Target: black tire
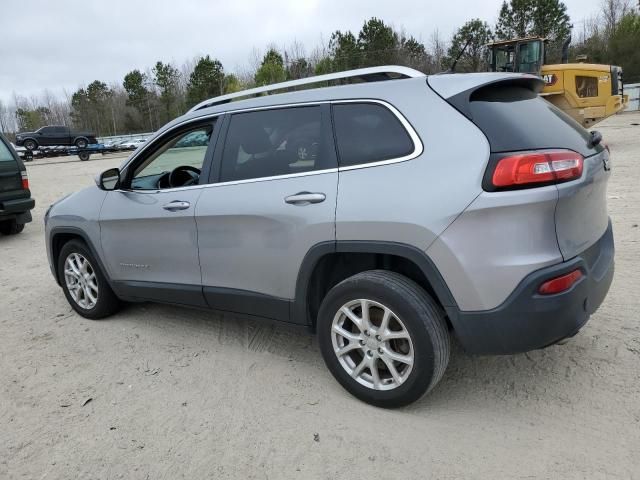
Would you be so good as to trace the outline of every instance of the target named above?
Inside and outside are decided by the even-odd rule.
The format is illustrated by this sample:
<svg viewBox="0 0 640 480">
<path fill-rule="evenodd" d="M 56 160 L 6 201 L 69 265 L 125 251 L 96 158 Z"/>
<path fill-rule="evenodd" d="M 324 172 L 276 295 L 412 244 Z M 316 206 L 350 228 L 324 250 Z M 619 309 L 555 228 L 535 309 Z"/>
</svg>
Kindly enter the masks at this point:
<svg viewBox="0 0 640 480">
<path fill-rule="evenodd" d="M 84 242 L 77 240 L 71 240 L 63 246 L 57 259 L 57 271 L 60 284 L 67 300 L 73 309 L 83 317 L 95 320 L 107 317 L 117 312 L 121 308 L 121 303 L 110 287 L 98 263 Z M 98 288 L 97 300 L 95 304 L 92 308 L 84 308 L 77 303 L 72 296 L 69 291 L 66 283 L 64 271 L 66 259 L 73 253 L 77 253 L 81 255 L 89 262 L 91 269 L 95 272 Z"/>
<path fill-rule="evenodd" d="M 78 148 L 87 148 L 88 144 L 88 140 L 85 138 L 77 138 L 76 140 L 75 138 L 74 145 Z"/>
<path fill-rule="evenodd" d="M 32 151 L 37 149 L 38 147 L 38 145 L 36 141 L 32 139 L 28 139 L 23 142 L 23 145 L 27 150 Z"/>
<path fill-rule="evenodd" d="M 436 385 L 443 375 L 449 360 L 450 352 L 449 334 L 443 311 L 439 306 L 421 287 L 411 280 L 397 273 L 381 270 L 363 272 L 346 279 L 331 289 L 323 300 L 318 314 L 317 327 L 319 343 L 323 357 L 328 368 L 341 385 L 360 400 L 379 407 L 392 408 L 403 406 L 414 402 L 428 392 Z M 390 390 L 375 390 L 359 383 L 343 368 L 334 350 L 332 339 L 332 322 L 342 306 L 356 299 L 365 299 L 377 302 L 389 308 L 402 322 L 411 339 L 413 347 L 413 366 L 402 383 Z"/>
<path fill-rule="evenodd" d="M 86 161 L 89 160 L 90 156 L 89 152 L 80 152 L 78 155 L 80 160 L 82 161 Z"/>
<path fill-rule="evenodd" d="M 22 232 L 24 229 L 25 223 L 19 223 L 14 219 L 10 220 L 0 221 L 0 233 L 7 235 L 14 235 Z"/>
</svg>

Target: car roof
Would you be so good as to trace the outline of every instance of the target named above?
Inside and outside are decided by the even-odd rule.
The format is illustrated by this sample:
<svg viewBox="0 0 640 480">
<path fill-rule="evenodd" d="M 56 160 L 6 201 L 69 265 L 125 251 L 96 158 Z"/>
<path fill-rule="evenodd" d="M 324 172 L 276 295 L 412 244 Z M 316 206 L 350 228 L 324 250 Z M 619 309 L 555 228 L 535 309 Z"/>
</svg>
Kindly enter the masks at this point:
<svg viewBox="0 0 640 480">
<path fill-rule="evenodd" d="M 306 89 L 291 92 L 277 93 L 256 97 L 243 99 L 190 111 L 175 120 L 181 122 L 189 119 L 234 111 L 264 107 L 327 101 L 334 100 L 365 98 L 373 98 L 384 99 L 387 89 L 403 88 L 408 83 L 425 83 L 426 76 L 416 78 L 409 78 L 375 82 L 371 82 Z"/>
<path fill-rule="evenodd" d="M 504 79 L 524 76 L 534 78 L 529 75 L 508 73 L 452 74 L 427 76 L 415 70 L 393 66 L 391 67 L 376 67 L 372 69 L 361 69 L 348 72 L 341 72 L 339 78 L 348 79 L 350 73 L 375 70 L 380 71 L 397 69 L 398 72 L 409 72 L 410 77 L 391 78 L 332 86 L 322 86 L 314 88 L 306 88 L 295 91 L 282 92 L 278 87 L 282 85 L 288 86 L 293 82 L 288 82 L 209 99 L 161 128 L 154 134 L 154 138 L 179 123 L 229 112 L 236 112 L 241 110 L 320 102 L 360 99 L 385 100 L 393 97 L 405 91 L 413 91 L 416 84 L 426 85 L 428 80 L 436 79 L 439 85 L 447 84 L 449 93 L 459 92 L 477 84 L 491 83 Z M 242 99 L 243 94 L 249 94 L 263 89 L 269 94 Z M 304 85 L 312 85 L 325 76 L 320 76 L 302 80 Z M 209 101 L 214 105 L 208 106 Z"/>
</svg>

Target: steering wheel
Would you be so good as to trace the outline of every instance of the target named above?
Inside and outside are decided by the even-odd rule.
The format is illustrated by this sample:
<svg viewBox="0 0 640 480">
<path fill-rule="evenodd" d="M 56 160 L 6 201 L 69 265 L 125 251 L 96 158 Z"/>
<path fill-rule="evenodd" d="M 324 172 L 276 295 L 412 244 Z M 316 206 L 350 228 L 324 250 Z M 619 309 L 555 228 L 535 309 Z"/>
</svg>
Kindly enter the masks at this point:
<svg viewBox="0 0 640 480">
<path fill-rule="evenodd" d="M 188 165 L 183 165 L 175 168 L 169 175 L 168 180 L 169 186 L 173 188 L 178 187 L 194 185 L 198 182 L 201 170 L 195 167 Z"/>
</svg>

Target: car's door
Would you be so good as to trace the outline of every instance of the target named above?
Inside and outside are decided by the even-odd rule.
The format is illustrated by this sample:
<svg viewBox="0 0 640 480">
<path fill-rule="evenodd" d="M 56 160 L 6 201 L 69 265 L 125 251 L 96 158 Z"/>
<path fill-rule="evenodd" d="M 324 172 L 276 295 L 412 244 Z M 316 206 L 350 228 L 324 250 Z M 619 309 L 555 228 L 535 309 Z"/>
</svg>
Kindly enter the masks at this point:
<svg viewBox="0 0 640 480">
<path fill-rule="evenodd" d="M 37 141 L 40 146 L 48 146 L 55 145 L 55 139 L 53 135 L 53 127 L 43 127 L 36 131 L 38 135 Z"/>
<path fill-rule="evenodd" d="M 47 134 L 49 145 L 67 145 L 68 142 L 64 133 L 64 127 L 54 126 L 48 128 L 49 130 Z"/>
<path fill-rule="evenodd" d="M 116 190 L 108 192 L 100 213 L 101 241 L 108 270 L 118 293 L 125 296 L 162 300 L 173 303 L 203 305 L 196 225 L 194 215 L 196 204 L 202 192 L 200 177 L 207 178 L 217 131 L 215 118 L 175 129 L 152 142 L 129 163 L 122 173 L 121 186 Z M 194 132 L 200 132 L 202 140 L 198 145 L 181 146 L 180 140 Z M 199 169 L 203 171 L 201 175 L 196 174 Z"/>
<path fill-rule="evenodd" d="M 64 126 L 59 126 L 61 127 L 56 127 L 56 134 L 58 138 L 58 144 L 63 145 L 71 145 L 72 140 L 73 140 L 70 135 L 70 130 L 69 128 Z"/>
<path fill-rule="evenodd" d="M 200 258 L 205 298 L 212 308 L 284 320 L 289 320 L 290 301 L 294 298 L 297 277 L 303 258 L 314 244 L 335 241 L 335 216 L 338 175 L 333 140 L 330 136 L 329 105 L 308 105 L 241 112 L 227 115 L 214 161 L 213 177 L 216 182 L 204 187 L 196 209 Z"/>
</svg>

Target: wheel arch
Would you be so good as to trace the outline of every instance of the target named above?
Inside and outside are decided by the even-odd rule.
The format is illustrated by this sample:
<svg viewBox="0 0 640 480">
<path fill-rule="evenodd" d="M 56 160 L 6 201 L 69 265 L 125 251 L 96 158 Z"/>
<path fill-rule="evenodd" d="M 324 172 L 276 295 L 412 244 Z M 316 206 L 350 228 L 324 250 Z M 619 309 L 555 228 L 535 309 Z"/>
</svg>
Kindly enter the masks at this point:
<svg viewBox="0 0 640 480">
<path fill-rule="evenodd" d="M 103 274 L 110 286 L 112 283 L 99 255 L 88 235 L 82 229 L 71 227 L 56 227 L 50 232 L 49 239 L 49 246 L 51 254 L 51 263 L 54 271 L 56 282 L 60 285 L 58 267 L 58 257 L 64 245 L 72 240 L 79 240 L 83 242 L 90 251 L 92 255 L 96 260 Z"/>
<path fill-rule="evenodd" d="M 375 241 L 338 241 L 320 243 L 311 248 L 304 258 L 300 268 L 296 284 L 295 300 L 292 305 L 291 317 L 295 323 L 304 324 L 314 329 L 319 306 L 326 293 L 335 285 L 346 278 L 366 270 L 381 268 L 403 274 L 417 283 L 435 298 L 450 316 L 454 316 L 458 309 L 454 298 L 435 264 L 424 251 L 409 245 L 395 242 Z"/>
<path fill-rule="evenodd" d="M 28 137 L 26 137 L 21 140 L 23 146 L 26 142 L 31 141 L 35 142 L 36 148 L 40 146 L 40 145 L 37 139 L 31 136 Z"/>
</svg>

